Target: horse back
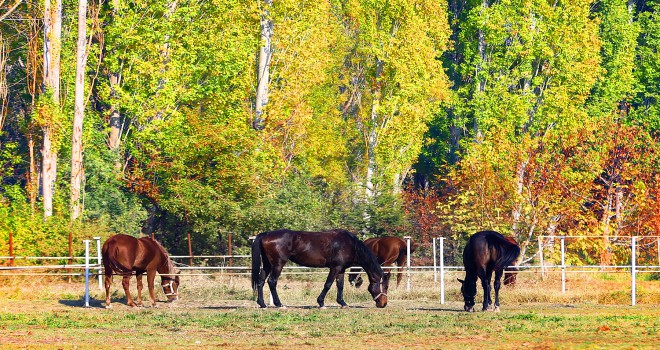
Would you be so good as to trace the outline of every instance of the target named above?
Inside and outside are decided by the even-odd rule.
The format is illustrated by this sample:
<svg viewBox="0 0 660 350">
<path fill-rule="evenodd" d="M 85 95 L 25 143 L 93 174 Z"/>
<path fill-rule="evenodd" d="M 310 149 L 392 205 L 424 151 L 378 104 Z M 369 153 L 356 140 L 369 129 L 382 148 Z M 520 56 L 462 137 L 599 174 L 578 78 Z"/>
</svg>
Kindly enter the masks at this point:
<svg viewBox="0 0 660 350">
<path fill-rule="evenodd" d="M 103 263 L 105 268 L 120 273 L 128 273 L 134 271 L 145 271 L 153 266 L 157 266 L 162 262 L 161 251 L 157 244 L 153 239 L 146 237 L 138 239 L 132 236 L 122 234 L 118 234 L 109 238 L 104 244 L 102 250 Z"/>
<path fill-rule="evenodd" d="M 297 264 L 310 267 L 326 267 L 345 263 L 353 260 L 353 256 L 349 256 L 353 249 L 346 249 L 352 247 L 351 234 L 347 231 L 337 230 L 321 232 L 315 232 L 284 230 L 278 230 L 262 233 L 261 241 L 262 253 L 271 263 L 282 262 L 290 260 Z"/>
<path fill-rule="evenodd" d="M 503 269 L 512 264 L 517 258 L 520 252 L 520 249 L 515 240 L 503 236 L 497 232 L 493 231 L 480 231 L 471 236 L 465 248 L 464 255 L 464 265 L 466 269 L 471 268 L 492 268 L 496 270 Z"/>
</svg>

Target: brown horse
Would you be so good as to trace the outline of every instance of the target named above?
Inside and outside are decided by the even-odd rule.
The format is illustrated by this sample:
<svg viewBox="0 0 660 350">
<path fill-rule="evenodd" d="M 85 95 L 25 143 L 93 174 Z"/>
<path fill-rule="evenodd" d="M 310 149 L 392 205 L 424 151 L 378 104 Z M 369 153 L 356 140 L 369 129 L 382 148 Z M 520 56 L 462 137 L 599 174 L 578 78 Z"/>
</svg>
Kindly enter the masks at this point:
<svg viewBox="0 0 660 350">
<path fill-rule="evenodd" d="M 157 271 L 161 276 L 161 284 L 164 293 L 170 302 L 178 299 L 179 276 L 175 276 L 176 271 L 165 249 L 155 240 L 148 237 L 137 238 L 127 235 L 119 234 L 109 238 L 104 244 L 102 250 L 102 260 L 105 272 L 106 309 L 111 307 L 110 292 L 113 272 L 123 276 L 122 284 L 126 295 L 128 305 L 132 307 L 143 306 L 141 295 L 142 289 L 142 275 L 146 273 L 150 298 L 153 307 L 157 306 L 154 291 L 154 280 Z M 137 304 L 134 303 L 129 290 L 129 282 L 133 271 L 137 279 Z"/>
<path fill-rule="evenodd" d="M 261 308 L 265 308 L 263 289 L 267 277 L 270 291 L 274 304 L 278 307 L 283 307 L 276 289 L 278 279 L 286 262 L 290 260 L 299 265 L 310 267 L 326 267 L 330 270 L 323 288 L 317 299 L 320 308 L 324 308 L 325 297 L 335 280 L 337 287 L 337 302 L 343 307 L 348 307 L 343 298 L 344 273 L 347 268 L 357 265 L 363 267 L 369 278 L 370 283 L 368 289 L 377 307 L 381 308 L 387 306 L 387 294 L 389 274 L 384 273 L 372 252 L 352 233 L 342 230 L 335 230 L 324 232 L 309 232 L 286 230 L 263 232 L 257 236 L 252 245 L 252 289 L 257 292 L 257 303 Z"/>
<path fill-rule="evenodd" d="M 370 238 L 364 241 L 365 245 L 370 248 L 385 271 L 392 270 L 388 267 L 394 264 L 397 266 L 397 287 L 398 287 L 402 278 L 402 269 L 407 260 L 407 244 L 403 239 L 396 237 L 378 237 L 374 238 Z M 359 268 L 351 268 L 348 279 L 351 284 L 359 288 L 362 283 L 362 279 L 359 275 Z M 411 243 L 411 253 L 415 251 L 416 246 Z"/>
<path fill-rule="evenodd" d="M 520 253 L 520 247 L 516 244 L 512 243 L 500 234 L 494 231 L 480 231 L 471 236 L 464 250 L 463 259 L 466 275 L 465 280 L 457 279 L 462 284 L 461 289 L 465 304 L 463 308 L 467 311 L 474 311 L 475 297 L 477 292 L 476 281 L 480 278 L 484 294 L 482 311 L 487 311 L 492 306 L 490 282 L 494 271 L 495 273 L 494 283 L 495 297 L 494 311 L 499 311 L 499 299 L 500 281 L 504 269 L 511 265 L 518 257 Z"/>
</svg>

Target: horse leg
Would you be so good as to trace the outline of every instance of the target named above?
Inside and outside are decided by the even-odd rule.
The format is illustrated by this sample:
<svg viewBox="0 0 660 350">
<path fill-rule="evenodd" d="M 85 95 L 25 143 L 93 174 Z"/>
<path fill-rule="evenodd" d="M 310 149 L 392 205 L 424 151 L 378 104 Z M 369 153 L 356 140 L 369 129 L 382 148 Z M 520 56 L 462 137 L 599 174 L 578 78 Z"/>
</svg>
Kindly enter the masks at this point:
<svg viewBox="0 0 660 350">
<path fill-rule="evenodd" d="M 397 269 L 397 287 L 398 287 L 402 278 L 402 273 L 403 267 L 407 259 L 406 260 L 407 255 L 405 254 L 400 254 L 396 261 Z"/>
<path fill-rule="evenodd" d="M 481 281 L 482 286 L 484 295 L 483 296 L 483 302 L 482 311 L 487 311 L 490 303 L 490 277 L 484 269 L 478 269 L 477 274 L 479 278 Z"/>
<path fill-rule="evenodd" d="M 125 292 L 126 297 L 128 306 L 134 307 L 136 306 L 131 296 L 129 288 L 131 275 L 124 275 L 122 279 L 122 285 Z"/>
<path fill-rule="evenodd" d="M 137 287 L 137 306 L 142 307 L 143 305 L 142 296 L 141 298 L 143 286 L 142 279 L 142 273 L 136 273 Z"/>
<path fill-rule="evenodd" d="M 273 265 L 272 270 L 268 279 L 268 283 L 272 298 L 273 298 L 273 302 L 275 306 L 281 308 L 286 308 L 282 304 L 277 293 L 276 287 L 277 285 L 277 281 L 281 273 L 283 268 L 283 263 L 278 265 Z M 262 302 L 263 304 L 263 299 Z"/>
<path fill-rule="evenodd" d="M 257 283 L 257 302 L 261 309 L 267 307 L 264 301 L 263 288 L 267 278 L 270 273 L 272 268 L 268 261 L 264 259 L 263 262 L 263 268 L 260 272 L 259 279 Z"/>
<path fill-rule="evenodd" d="M 342 308 L 347 308 L 348 306 L 343 299 L 344 279 L 344 273 L 340 273 L 336 275 L 337 296 L 337 300 L 336 298 L 337 303 L 341 305 Z"/>
<path fill-rule="evenodd" d="M 491 295 L 492 289 L 491 285 L 492 275 L 493 270 L 489 270 L 488 272 L 487 270 L 486 278 L 488 285 L 488 293 L 487 297 L 488 303 L 488 309 L 490 310 L 492 307 L 492 300 Z"/>
<path fill-rule="evenodd" d="M 335 279 L 339 272 L 337 268 L 332 267 L 331 266 L 330 271 L 323 288 L 320 294 L 317 298 L 317 302 L 319 305 L 320 309 L 325 309 L 324 302 L 325 297 L 327 293 L 331 287 Z"/>
<path fill-rule="evenodd" d="M 105 277 L 104 281 L 106 297 L 105 301 L 106 303 L 106 308 L 111 308 L 110 288 L 112 283 L 112 272 L 110 269 L 106 269 L 105 272 Z"/>
<path fill-rule="evenodd" d="M 152 307 L 157 307 L 154 289 L 154 284 L 156 272 L 156 270 L 152 270 L 154 271 L 147 271 L 147 281 L 149 294 L 152 305 Z"/>
<path fill-rule="evenodd" d="M 499 299 L 499 292 L 501 285 L 500 280 L 502 276 L 503 272 L 504 271 L 496 271 L 495 274 L 494 286 L 495 296 L 495 306 L 493 310 L 493 311 L 498 312 L 500 311 L 499 306 L 500 306 Z"/>
<path fill-rule="evenodd" d="M 360 275 L 361 268 L 351 268 L 349 269 L 348 280 L 350 284 L 351 285 L 357 288 L 358 288 L 362 285 L 363 281 L 362 277 Z"/>
</svg>

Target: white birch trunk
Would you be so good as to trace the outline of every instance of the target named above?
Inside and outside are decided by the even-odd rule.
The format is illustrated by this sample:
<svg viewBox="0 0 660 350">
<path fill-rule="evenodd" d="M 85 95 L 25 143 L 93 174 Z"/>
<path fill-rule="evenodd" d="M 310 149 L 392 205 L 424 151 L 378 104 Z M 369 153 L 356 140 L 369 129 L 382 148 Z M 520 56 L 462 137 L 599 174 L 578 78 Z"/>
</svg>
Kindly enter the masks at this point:
<svg viewBox="0 0 660 350">
<path fill-rule="evenodd" d="M 51 7 L 50 0 L 44 0 L 44 79 L 45 87 L 51 91 L 53 100 L 55 107 L 59 109 L 60 81 L 60 62 L 61 42 L 62 20 L 62 4 L 61 0 L 55 0 L 54 6 Z M 56 179 L 57 169 L 57 150 L 52 148 L 52 139 L 54 136 L 54 128 L 51 121 L 46 121 L 43 130 L 42 161 L 42 195 L 44 215 L 44 219 L 53 215 L 53 205 L 54 187 Z"/>
<path fill-rule="evenodd" d="M 269 71 L 272 54 L 271 39 L 273 32 L 273 25 L 269 15 L 269 10 L 272 6 L 272 0 L 265 0 L 262 11 L 260 24 L 261 30 L 261 45 L 258 58 L 257 85 L 255 108 L 255 114 L 252 125 L 255 130 L 260 130 L 264 128 L 263 110 L 268 101 L 269 79 Z"/>
<path fill-rule="evenodd" d="M 74 221 L 80 217 L 81 213 L 80 196 L 83 171 L 82 146 L 82 136 L 84 116 L 84 94 L 86 58 L 86 24 L 87 0 L 79 0 L 78 15 L 77 61 L 76 66 L 75 103 L 72 137 L 71 174 L 71 191 L 70 195 L 71 207 L 71 220 Z"/>
</svg>

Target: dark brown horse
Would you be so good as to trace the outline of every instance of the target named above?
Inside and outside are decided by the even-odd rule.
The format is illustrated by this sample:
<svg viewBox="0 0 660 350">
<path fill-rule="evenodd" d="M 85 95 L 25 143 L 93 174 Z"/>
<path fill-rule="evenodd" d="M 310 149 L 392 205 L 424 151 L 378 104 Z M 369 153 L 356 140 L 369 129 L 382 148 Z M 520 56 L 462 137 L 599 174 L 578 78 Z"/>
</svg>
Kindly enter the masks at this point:
<svg viewBox="0 0 660 350">
<path fill-rule="evenodd" d="M 405 241 L 398 237 L 377 237 L 375 238 L 370 238 L 364 241 L 365 245 L 370 248 L 385 271 L 389 271 L 392 264 L 397 265 L 397 286 L 399 286 L 402 276 L 402 269 L 407 260 L 407 245 Z M 348 279 L 351 284 L 359 288 L 362 283 L 362 279 L 359 275 L 360 268 L 352 268 L 350 270 Z M 411 243 L 411 253 L 415 250 L 416 246 Z"/>
<path fill-rule="evenodd" d="M 127 235 L 119 234 L 109 238 L 104 244 L 102 250 L 102 260 L 105 272 L 106 309 L 111 307 L 110 290 L 113 273 L 123 276 L 122 285 L 126 294 L 127 304 L 132 307 L 143 306 L 141 295 L 142 289 L 142 275 L 146 273 L 150 298 L 152 305 L 157 306 L 154 291 L 154 280 L 157 271 L 161 276 L 161 286 L 169 302 L 178 299 L 179 276 L 174 275 L 176 271 L 165 249 L 155 240 L 148 237 L 137 238 Z M 137 279 L 137 304 L 134 303 L 129 290 L 129 282 L 133 271 Z"/>
<path fill-rule="evenodd" d="M 509 241 L 502 235 L 494 231 L 480 231 L 471 236 L 464 250 L 463 259 L 466 275 L 465 280 L 458 280 L 462 283 L 461 290 L 465 303 L 464 308 L 467 311 L 474 311 L 475 298 L 477 291 L 476 283 L 478 277 L 481 281 L 484 293 L 483 307 L 481 311 L 487 311 L 492 305 L 490 281 L 495 271 L 494 290 L 495 288 L 495 302 L 494 311 L 499 311 L 499 300 L 500 280 L 503 274 L 503 270 L 509 266 L 516 260 L 520 253 L 520 249 L 518 245 Z"/>
<path fill-rule="evenodd" d="M 342 230 L 335 230 L 324 232 L 309 232 L 286 230 L 286 229 L 261 233 L 255 239 L 252 245 L 252 285 L 257 294 L 257 302 L 260 307 L 265 308 L 263 293 L 263 287 L 268 276 L 268 284 L 274 304 L 278 307 L 283 307 L 276 290 L 277 281 L 286 262 L 290 260 L 299 265 L 310 267 L 326 267 L 330 270 L 323 288 L 317 299 L 320 308 L 324 308 L 325 297 L 335 280 L 337 287 L 337 302 L 343 307 L 348 307 L 343 298 L 344 273 L 346 269 L 352 266 L 361 266 L 367 273 L 370 283 L 368 289 L 378 307 L 382 308 L 387 305 L 388 274 L 384 273 L 372 252 L 352 233 Z"/>
</svg>

